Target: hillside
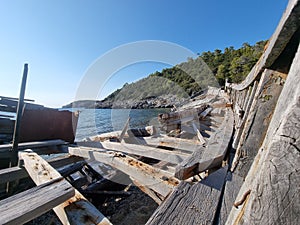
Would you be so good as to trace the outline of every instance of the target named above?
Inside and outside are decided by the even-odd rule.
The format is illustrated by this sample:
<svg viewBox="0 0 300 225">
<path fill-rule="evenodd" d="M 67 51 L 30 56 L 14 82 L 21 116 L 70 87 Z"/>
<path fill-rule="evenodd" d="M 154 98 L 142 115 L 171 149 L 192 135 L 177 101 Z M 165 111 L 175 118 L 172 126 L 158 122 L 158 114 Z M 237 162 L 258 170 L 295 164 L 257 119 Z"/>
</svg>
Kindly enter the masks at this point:
<svg viewBox="0 0 300 225">
<path fill-rule="evenodd" d="M 174 105 L 179 105 L 187 99 L 198 95 L 209 86 L 224 86 L 226 77 L 231 82 L 237 83 L 243 80 L 262 54 L 266 41 L 260 41 L 252 46 L 245 42 L 242 47 L 238 49 L 231 47 L 225 48 L 224 51 L 217 49 L 212 52 L 203 52 L 197 59 L 189 58 L 186 61 L 171 68 L 164 69 L 160 72 L 157 71 L 138 81 L 129 84 L 127 83 L 120 89 L 118 89 L 108 96 L 103 100 L 94 102 L 92 101 L 80 101 L 73 103 L 73 107 L 100 108 L 154 108 L 171 107 Z M 71 107 L 71 103 L 63 107 Z"/>
</svg>

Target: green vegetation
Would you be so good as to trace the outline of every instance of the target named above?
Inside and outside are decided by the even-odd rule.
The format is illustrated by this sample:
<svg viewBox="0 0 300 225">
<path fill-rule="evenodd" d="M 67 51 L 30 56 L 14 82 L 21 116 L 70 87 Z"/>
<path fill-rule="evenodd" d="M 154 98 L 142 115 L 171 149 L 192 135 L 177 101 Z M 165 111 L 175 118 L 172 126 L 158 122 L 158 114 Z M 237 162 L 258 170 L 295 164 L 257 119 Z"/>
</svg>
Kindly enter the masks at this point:
<svg viewBox="0 0 300 225">
<path fill-rule="evenodd" d="M 228 78 L 230 82 L 237 83 L 241 82 L 248 74 L 262 54 L 267 41 L 260 41 L 252 46 L 245 42 L 242 47 L 236 50 L 233 47 L 225 48 L 224 52 L 218 49 L 213 52 L 208 51 L 201 54 L 202 59 L 205 61 L 217 78 L 220 85 L 223 86 L 225 82 L 225 78 Z"/>
<path fill-rule="evenodd" d="M 188 58 L 187 61 L 170 68 L 163 69 L 160 73 L 157 71 L 138 81 L 130 84 L 126 83 L 122 88 L 118 89 L 101 101 L 97 101 L 97 107 L 111 107 L 112 103 L 117 103 L 117 105 L 121 105 L 127 102 L 129 106 L 141 100 L 154 99 L 160 97 L 163 99 L 175 98 L 174 102 L 199 94 L 209 86 L 224 86 L 226 77 L 230 81 L 228 82 L 239 83 L 246 77 L 261 55 L 263 51 L 267 41 L 260 41 L 252 46 L 248 43 L 244 43 L 241 48 L 237 49 L 230 47 L 226 48 L 222 51 L 218 49 L 212 52 L 208 51 L 201 54 L 196 59 Z"/>
<path fill-rule="evenodd" d="M 115 91 L 104 100 L 114 100 L 118 95 L 118 100 L 139 99 L 145 99 L 153 96 L 172 95 L 183 98 L 197 94 L 206 89 L 208 85 L 211 86 L 224 86 L 226 77 L 230 82 L 239 83 L 245 78 L 262 54 L 264 47 L 267 41 L 260 41 L 252 46 L 245 42 L 240 49 L 235 49 L 232 47 L 225 48 L 223 52 L 217 48 L 214 52 L 203 52 L 197 59 L 188 58 L 187 62 L 184 62 L 171 68 L 164 69 L 160 72 L 157 71 L 149 76 L 131 84 L 125 84 L 122 88 Z"/>
</svg>

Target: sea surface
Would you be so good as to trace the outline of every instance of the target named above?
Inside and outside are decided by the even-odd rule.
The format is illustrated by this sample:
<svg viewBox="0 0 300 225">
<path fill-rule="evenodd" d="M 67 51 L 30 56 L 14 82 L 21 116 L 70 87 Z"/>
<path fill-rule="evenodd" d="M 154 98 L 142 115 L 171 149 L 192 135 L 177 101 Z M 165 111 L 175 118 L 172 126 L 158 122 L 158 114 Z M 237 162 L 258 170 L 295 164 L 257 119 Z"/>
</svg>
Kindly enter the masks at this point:
<svg viewBox="0 0 300 225">
<path fill-rule="evenodd" d="M 108 132 L 122 130 L 128 118 L 130 117 L 130 124 L 129 128 L 142 128 L 146 126 L 152 125 L 159 126 L 157 118 L 158 114 L 168 112 L 171 110 L 169 109 L 80 109 L 80 111 L 75 140 L 79 141 L 85 138 L 99 134 Z"/>
</svg>

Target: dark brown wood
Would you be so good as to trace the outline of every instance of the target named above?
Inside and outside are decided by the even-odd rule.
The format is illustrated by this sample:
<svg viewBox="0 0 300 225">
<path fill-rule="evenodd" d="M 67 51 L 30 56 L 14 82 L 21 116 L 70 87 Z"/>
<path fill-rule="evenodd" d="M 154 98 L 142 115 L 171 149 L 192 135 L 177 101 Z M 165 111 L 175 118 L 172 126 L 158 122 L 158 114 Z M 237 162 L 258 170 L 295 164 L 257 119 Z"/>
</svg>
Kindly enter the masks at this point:
<svg viewBox="0 0 300 225">
<path fill-rule="evenodd" d="M 227 166 L 220 169 L 210 175 L 205 179 L 198 183 L 193 185 L 184 181 L 179 184 L 170 195 L 158 208 L 150 218 L 147 223 L 147 225 L 171 225 L 194 224 L 213 224 L 219 201 L 223 187 L 225 178 L 227 171 Z"/>
</svg>

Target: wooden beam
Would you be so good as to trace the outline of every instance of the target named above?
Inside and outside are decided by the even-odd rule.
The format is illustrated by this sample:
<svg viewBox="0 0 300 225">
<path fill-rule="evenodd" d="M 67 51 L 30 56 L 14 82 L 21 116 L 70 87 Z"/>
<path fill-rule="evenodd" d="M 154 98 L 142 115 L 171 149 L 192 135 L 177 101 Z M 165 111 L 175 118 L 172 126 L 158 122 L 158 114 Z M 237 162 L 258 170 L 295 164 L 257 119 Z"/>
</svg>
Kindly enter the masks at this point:
<svg viewBox="0 0 300 225">
<path fill-rule="evenodd" d="M 205 140 L 201 134 L 195 123 L 193 121 L 192 126 L 197 135 L 198 139 L 201 145 L 202 143 L 202 145 L 205 144 L 206 141 Z"/>
<path fill-rule="evenodd" d="M 85 147 L 69 147 L 69 153 L 87 158 L 101 162 L 111 166 L 127 174 L 134 179 L 163 196 L 166 197 L 172 190 L 175 186 L 179 184 L 179 180 L 169 175 L 170 174 L 161 170 L 153 167 L 149 165 L 124 154 L 116 152 L 99 151 L 91 150 L 91 148 Z"/>
<path fill-rule="evenodd" d="M 54 180 L 43 184 L 12 196 L 1 201 L 0 202 L 0 211 L 1 213 L 0 218 L 1 224 L 23 224 L 37 217 L 50 210 L 54 207 L 62 203 L 72 197 L 75 193 L 74 189 L 66 180 L 62 179 L 54 179 Z"/>
<path fill-rule="evenodd" d="M 235 133 L 235 136 L 233 141 L 232 146 L 234 149 L 237 149 L 240 138 L 241 137 L 245 122 L 248 116 L 250 109 L 252 103 L 257 89 L 258 83 L 256 80 L 253 85 L 251 90 L 251 94 L 249 100 L 248 100 L 244 115 L 242 122 L 238 125 L 240 125 Z M 261 79 L 263 79 L 264 75 L 263 74 Z"/>
<path fill-rule="evenodd" d="M 10 166 L 12 167 L 17 166 L 18 162 L 18 146 L 20 133 L 20 129 L 21 121 L 23 113 L 24 100 L 26 85 L 28 70 L 28 64 L 24 64 L 24 68 L 21 85 L 17 108 L 15 125 L 14 128 L 13 138 L 12 149 L 9 150 L 12 151 L 11 160 Z"/>
<path fill-rule="evenodd" d="M 205 179 L 200 182 L 193 185 L 187 182 L 183 181 L 178 185 L 170 195 L 157 209 L 150 218 L 146 224 L 149 225 L 162 225 L 185 224 L 213 224 L 219 201 L 223 187 L 226 174 L 227 170 L 227 167 L 224 167 L 215 172 L 210 175 Z"/>
<path fill-rule="evenodd" d="M 58 170 L 58 172 L 63 175 L 61 176 L 65 176 L 68 174 L 76 168 L 82 167 L 86 163 L 82 157 L 72 156 L 62 156 L 58 158 L 54 158 L 48 161 L 51 166 Z M 0 170 L 0 184 L 20 179 L 28 177 L 28 173 L 27 172 L 24 168 L 20 167 L 10 167 L 12 168 L 8 168 Z"/>
<path fill-rule="evenodd" d="M 28 173 L 23 168 L 17 167 L 10 167 L 12 168 L 8 168 L 0 170 L 0 184 L 13 181 L 16 180 L 24 178 L 28 176 Z"/>
<path fill-rule="evenodd" d="M 126 122 L 123 129 L 122 130 L 121 135 L 120 133 L 119 141 L 121 142 L 123 140 L 124 136 L 128 129 L 130 121 L 130 117 L 129 117 Z"/>
<path fill-rule="evenodd" d="M 213 109 L 212 107 L 209 107 L 206 109 L 201 113 L 200 112 L 199 119 L 203 119 L 210 114 Z"/>
<path fill-rule="evenodd" d="M 237 133 L 237 137 L 234 141 L 233 143 L 233 147 L 236 147 L 236 152 L 232 163 L 231 170 L 233 172 L 238 164 L 241 154 L 242 150 L 241 148 L 245 139 L 248 134 L 247 131 L 249 129 L 244 129 L 251 127 L 253 122 L 254 117 L 256 116 L 256 112 L 255 108 L 257 107 L 257 103 L 262 92 L 264 87 L 269 79 L 273 71 L 271 70 L 266 69 L 263 73 L 257 87 L 252 101 L 247 110 L 247 117 L 245 117 L 238 132 Z"/>
<path fill-rule="evenodd" d="M 226 181 L 224 188 L 224 192 L 222 202 L 221 200 L 221 205 L 220 214 L 219 214 L 217 219 L 218 225 L 225 225 L 227 219 L 229 215 L 233 205 L 235 201 L 241 186 L 242 186 L 243 182 L 243 178 L 235 174 L 228 171 L 226 177 L 225 181 Z"/>
<path fill-rule="evenodd" d="M 100 143 L 90 142 L 81 142 L 77 143 L 79 146 L 94 147 L 90 149 L 93 150 L 103 150 L 103 148 L 110 150 L 127 153 L 151 158 L 165 161 L 173 163 L 179 163 L 186 159 L 189 155 L 184 153 L 179 153 L 179 152 L 161 149 L 148 146 L 124 143 L 105 141 Z"/>
<path fill-rule="evenodd" d="M 190 152 L 192 152 L 200 146 L 201 146 L 200 142 L 196 140 L 191 140 L 179 138 L 164 136 L 160 136 L 156 137 L 137 137 L 128 139 L 124 139 L 125 142 L 130 143 L 141 145 L 159 146 L 177 149 L 180 150 L 184 150 Z"/>
<path fill-rule="evenodd" d="M 57 206 L 53 209 L 63 224 L 82 225 L 92 221 L 94 222 L 90 224 L 111 224 L 107 218 L 103 216 L 101 212 L 100 212 L 80 193 L 75 189 L 75 196 L 69 199 L 63 203 Z M 43 159 L 35 153 L 31 152 L 20 152 L 20 158 L 23 160 L 25 168 L 30 176 L 37 185 L 40 185 L 49 182 L 49 180 L 57 179 L 61 178 L 61 175 Z"/>
<path fill-rule="evenodd" d="M 52 146 L 63 145 L 68 144 L 65 141 L 61 140 L 57 139 L 59 140 L 51 140 L 43 141 L 29 142 L 19 143 L 18 148 L 20 150 L 29 149 L 45 147 Z M 12 144 L 2 144 L 4 145 L 0 145 L 0 152 L 9 150 L 13 147 Z"/>
<path fill-rule="evenodd" d="M 225 155 L 230 141 L 233 133 L 234 119 L 232 110 L 229 108 L 226 109 L 225 117 L 221 125 L 218 130 L 213 133 L 205 147 L 200 147 L 194 151 L 192 155 L 176 167 L 175 177 L 182 180 L 186 179 L 201 172 L 214 167 L 220 165 Z"/>
</svg>

